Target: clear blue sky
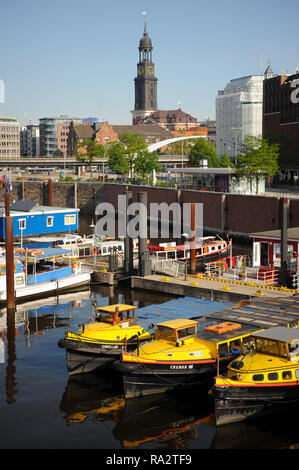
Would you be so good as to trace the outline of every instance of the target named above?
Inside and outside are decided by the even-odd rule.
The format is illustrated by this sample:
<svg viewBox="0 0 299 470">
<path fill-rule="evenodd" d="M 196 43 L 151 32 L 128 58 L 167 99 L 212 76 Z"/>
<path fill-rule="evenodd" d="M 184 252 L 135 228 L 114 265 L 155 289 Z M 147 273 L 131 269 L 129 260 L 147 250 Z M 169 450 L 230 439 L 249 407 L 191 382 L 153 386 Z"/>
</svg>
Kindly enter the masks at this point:
<svg viewBox="0 0 299 470">
<path fill-rule="evenodd" d="M 134 106 L 134 80 L 138 58 L 138 47 L 144 25 L 142 11 L 148 10 L 148 30 L 154 46 L 153 55 L 158 81 L 158 109 L 177 109 L 179 99 L 182 109 L 198 118 L 215 117 L 215 96 L 231 79 L 261 72 L 261 64 L 265 70 L 269 57 L 274 72 L 281 73 L 286 69 L 294 73 L 299 60 L 298 22 L 299 14 L 299 0 L 284 2 L 277 0 L 228 0 L 224 1 L 176 0 L 25 0 L 27 1 L 2 2 L 0 13 L 0 79 L 4 80 L 6 88 L 6 102 L 0 105 L 0 115 L 17 117 L 22 123 L 30 120 L 37 123 L 40 117 L 64 114 L 81 117 L 96 116 L 105 118 L 112 124 L 131 124 L 131 111 Z"/>
</svg>

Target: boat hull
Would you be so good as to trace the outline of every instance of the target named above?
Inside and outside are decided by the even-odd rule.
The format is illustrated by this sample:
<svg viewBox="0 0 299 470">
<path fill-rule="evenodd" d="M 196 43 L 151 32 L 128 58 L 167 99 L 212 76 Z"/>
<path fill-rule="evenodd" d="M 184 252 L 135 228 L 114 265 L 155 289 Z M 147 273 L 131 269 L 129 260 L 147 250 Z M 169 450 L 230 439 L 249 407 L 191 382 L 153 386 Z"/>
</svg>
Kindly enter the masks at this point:
<svg viewBox="0 0 299 470">
<path fill-rule="evenodd" d="M 66 362 L 68 371 L 70 375 L 74 375 L 88 373 L 95 371 L 99 369 L 110 368 L 113 363 L 119 359 L 121 354 L 125 351 L 126 347 L 124 343 L 115 342 L 115 344 L 105 342 L 99 343 L 96 345 L 81 341 L 76 341 L 65 339 L 63 339 L 58 342 L 58 346 L 66 350 Z M 127 343 L 127 350 L 134 350 L 136 347 L 136 343 L 131 344 Z"/>
<path fill-rule="evenodd" d="M 251 418 L 257 418 L 267 414 L 272 413 L 286 407 L 299 403 L 299 386 L 296 382 L 289 385 L 266 386 L 234 387 L 226 389 L 222 387 L 214 387 L 210 393 L 215 399 L 215 407 L 216 425 L 220 426 L 226 424 L 242 421 Z"/>
<path fill-rule="evenodd" d="M 186 363 L 182 364 L 178 363 L 168 364 L 128 364 L 117 360 L 114 364 L 114 368 L 123 375 L 123 380 L 124 392 L 126 398 L 131 398 L 168 392 L 169 391 L 177 391 L 198 385 L 203 385 L 210 382 L 216 371 L 215 361 L 203 363 Z"/>
</svg>

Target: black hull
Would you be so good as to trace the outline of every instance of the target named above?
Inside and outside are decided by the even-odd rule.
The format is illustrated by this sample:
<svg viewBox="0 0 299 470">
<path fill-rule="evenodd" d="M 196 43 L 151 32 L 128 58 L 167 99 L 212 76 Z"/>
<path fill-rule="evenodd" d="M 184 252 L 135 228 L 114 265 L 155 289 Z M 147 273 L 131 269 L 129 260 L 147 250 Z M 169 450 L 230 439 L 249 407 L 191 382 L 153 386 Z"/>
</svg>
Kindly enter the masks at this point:
<svg viewBox="0 0 299 470">
<path fill-rule="evenodd" d="M 258 418 L 282 409 L 283 408 L 288 408 L 299 403 L 299 385 L 289 385 L 291 386 L 263 387 L 242 387 L 225 390 L 214 387 L 211 393 L 215 399 L 215 406 L 216 424 L 218 426 L 248 419 Z"/>
<path fill-rule="evenodd" d="M 90 373 L 100 369 L 111 367 L 114 361 L 119 360 L 121 353 L 125 351 L 125 346 L 119 344 L 106 344 L 104 343 L 96 345 L 63 339 L 58 342 L 58 346 L 66 350 L 66 362 L 68 371 L 70 375 Z M 127 344 L 127 350 L 129 351 L 136 348 L 136 344 L 131 345 Z"/>
<path fill-rule="evenodd" d="M 190 365 L 160 365 L 144 364 L 146 365 L 127 364 L 120 361 L 114 362 L 114 367 L 118 372 L 122 373 L 123 379 L 124 392 L 126 398 L 131 398 L 162 393 L 173 391 L 179 391 L 196 386 L 211 386 L 211 382 L 216 372 L 215 363 L 203 364 L 195 364 L 189 369 Z"/>
</svg>

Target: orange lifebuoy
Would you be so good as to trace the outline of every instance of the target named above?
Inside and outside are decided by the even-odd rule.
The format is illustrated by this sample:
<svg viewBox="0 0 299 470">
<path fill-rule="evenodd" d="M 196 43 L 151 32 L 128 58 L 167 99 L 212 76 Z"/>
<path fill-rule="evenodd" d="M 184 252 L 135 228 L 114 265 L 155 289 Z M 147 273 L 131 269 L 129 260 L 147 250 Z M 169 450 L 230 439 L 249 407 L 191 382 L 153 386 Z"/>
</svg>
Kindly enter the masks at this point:
<svg viewBox="0 0 299 470">
<path fill-rule="evenodd" d="M 17 271 L 17 266 L 15 262 L 14 264 L 14 273 L 18 272 Z"/>
<path fill-rule="evenodd" d="M 97 248 L 93 247 L 91 249 L 92 254 L 94 255 L 96 253 L 96 249 Z"/>
<path fill-rule="evenodd" d="M 0 268 L 0 273 L 1 275 L 5 275 L 6 273 L 6 266 L 5 265 L 1 265 Z"/>
</svg>

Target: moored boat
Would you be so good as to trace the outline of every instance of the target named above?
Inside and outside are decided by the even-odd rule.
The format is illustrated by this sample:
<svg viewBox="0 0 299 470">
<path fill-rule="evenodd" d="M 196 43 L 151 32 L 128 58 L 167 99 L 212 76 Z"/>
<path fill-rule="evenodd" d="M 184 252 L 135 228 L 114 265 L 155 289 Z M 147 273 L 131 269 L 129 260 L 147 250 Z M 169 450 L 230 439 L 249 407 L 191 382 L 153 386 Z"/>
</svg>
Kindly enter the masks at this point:
<svg viewBox="0 0 299 470">
<path fill-rule="evenodd" d="M 136 323 L 136 306 L 121 304 L 116 304 L 97 308 L 98 315 L 96 321 L 83 325 L 77 333 L 66 332 L 65 337 L 59 341 L 58 345 L 66 350 L 66 358 L 68 371 L 71 375 L 91 372 L 99 368 L 107 367 L 120 357 L 121 352 L 129 350 L 135 349 L 138 343 L 151 339 L 151 334 L 141 326 Z"/>
<path fill-rule="evenodd" d="M 298 328 L 274 327 L 252 335 L 252 344 L 249 350 L 230 363 L 226 373 L 215 377 L 215 383 L 210 393 L 215 399 L 216 425 L 221 425 L 244 420 L 250 418 L 255 418 L 285 407 L 298 406 L 299 398 L 299 332 Z"/>
<path fill-rule="evenodd" d="M 200 384 L 202 390 L 205 382 L 211 386 L 210 381 L 219 369 L 225 367 L 240 350 L 247 337 L 258 328 L 231 322 L 200 321 L 185 319 L 178 319 L 164 322 L 158 324 L 152 340 L 140 345 L 135 351 L 122 353 L 120 360 L 115 362 L 114 366 L 123 376 L 124 393 L 127 398 L 164 392 L 188 387 Z"/>
</svg>

